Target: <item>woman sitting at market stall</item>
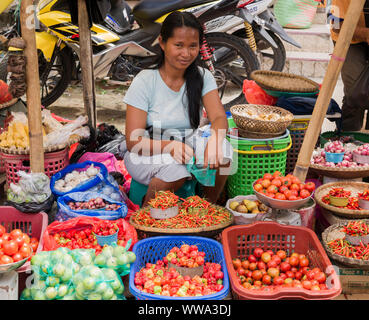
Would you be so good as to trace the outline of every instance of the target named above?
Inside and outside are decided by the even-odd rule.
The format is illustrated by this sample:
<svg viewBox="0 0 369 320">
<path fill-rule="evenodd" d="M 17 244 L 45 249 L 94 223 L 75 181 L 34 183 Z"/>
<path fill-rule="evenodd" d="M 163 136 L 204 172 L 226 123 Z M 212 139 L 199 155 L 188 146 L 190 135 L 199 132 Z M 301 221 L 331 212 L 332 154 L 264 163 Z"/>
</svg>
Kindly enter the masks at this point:
<svg viewBox="0 0 369 320">
<path fill-rule="evenodd" d="M 208 70 L 198 66 L 199 52 L 203 37 L 203 31 L 201 25 L 191 13 L 181 12 L 173 12 L 164 20 L 159 38 L 159 42 L 162 52 L 156 68 L 142 71 L 136 76 L 126 94 L 124 100 L 127 105 L 126 118 L 126 135 L 128 152 L 125 154 L 124 161 L 128 171 L 133 179 L 144 185 L 148 185 L 148 190 L 144 202 L 144 206 L 160 190 L 168 190 L 177 191 L 191 175 L 187 170 L 185 165 L 195 157 L 196 163 L 205 168 L 209 165 L 209 169 L 217 169 L 215 187 L 204 187 L 204 196 L 211 202 L 215 203 L 224 187 L 230 168 L 233 152 L 232 148 L 225 138 L 228 125 L 224 109 L 220 100 L 215 79 Z M 211 134 L 210 138 L 204 138 L 198 129 L 203 106 L 211 124 Z"/>
</svg>

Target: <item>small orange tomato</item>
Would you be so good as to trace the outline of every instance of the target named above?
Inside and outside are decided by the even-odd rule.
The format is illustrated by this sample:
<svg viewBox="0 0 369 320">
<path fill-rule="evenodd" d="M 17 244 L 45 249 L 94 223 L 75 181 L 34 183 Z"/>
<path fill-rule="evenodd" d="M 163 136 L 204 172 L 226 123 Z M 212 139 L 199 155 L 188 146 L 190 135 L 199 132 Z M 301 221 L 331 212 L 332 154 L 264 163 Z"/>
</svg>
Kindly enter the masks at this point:
<svg viewBox="0 0 369 320">
<path fill-rule="evenodd" d="M 263 179 L 272 180 L 273 179 L 273 175 L 269 173 L 265 173 L 263 177 Z"/>
<path fill-rule="evenodd" d="M 260 184 L 255 184 L 254 186 L 254 190 L 258 192 L 260 192 L 263 188 L 264 187 Z"/>
<path fill-rule="evenodd" d="M 282 183 L 280 179 L 276 178 L 272 180 L 271 183 L 272 184 L 278 187 L 278 188 L 282 186 Z"/>
<path fill-rule="evenodd" d="M 274 185 L 270 185 L 267 189 L 267 192 L 270 193 L 276 194 L 278 192 L 278 188 Z"/>
<path fill-rule="evenodd" d="M 264 186 L 262 187 L 267 189 L 271 184 L 271 181 L 267 179 L 264 179 L 261 183 L 261 185 Z"/>
</svg>

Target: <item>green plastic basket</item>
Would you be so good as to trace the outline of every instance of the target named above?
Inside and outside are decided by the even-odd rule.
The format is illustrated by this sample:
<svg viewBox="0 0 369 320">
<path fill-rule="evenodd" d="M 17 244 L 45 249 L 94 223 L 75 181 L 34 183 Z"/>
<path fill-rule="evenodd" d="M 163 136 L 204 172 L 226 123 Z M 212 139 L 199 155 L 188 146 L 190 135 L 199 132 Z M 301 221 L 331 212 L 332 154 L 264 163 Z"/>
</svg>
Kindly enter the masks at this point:
<svg viewBox="0 0 369 320">
<path fill-rule="evenodd" d="M 284 137 L 279 139 L 279 138 L 266 139 L 266 140 L 261 139 L 256 141 L 251 139 L 252 140 L 240 139 L 235 139 L 228 136 L 227 135 L 227 139 L 231 144 L 234 149 L 245 151 L 265 151 L 280 150 L 286 148 L 290 141 L 290 136 L 289 134 Z M 234 122 L 233 118 L 228 118 L 228 122 L 229 128 L 238 128 Z"/>
<path fill-rule="evenodd" d="M 277 170 L 284 174 L 286 169 L 287 152 L 292 147 L 292 141 L 289 135 L 284 144 L 283 148 L 264 151 L 252 151 L 237 149 L 233 150 L 237 153 L 238 163 L 237 172 L 229 177 L 227 181 L 228 198 L 233 198 L 239 195 L 248 195 L 253 194 L 252 183 L 259 178 L 260 178 L 266 173 L 272 173 Z"/>
<path fill-rule="evenodd" d="M 332 131 L 327 131 L 329 132 L 325 132 L 320 135 L 320 146 L 322 147 L 333 137 L 337 136 L 341 137 L 346 136 L 351 136 L 356 140 L 365 143 L 369 143 L 369 134 L 364 133 L 360 132 L 343 132 L 339 133 Z"/>
</svg>

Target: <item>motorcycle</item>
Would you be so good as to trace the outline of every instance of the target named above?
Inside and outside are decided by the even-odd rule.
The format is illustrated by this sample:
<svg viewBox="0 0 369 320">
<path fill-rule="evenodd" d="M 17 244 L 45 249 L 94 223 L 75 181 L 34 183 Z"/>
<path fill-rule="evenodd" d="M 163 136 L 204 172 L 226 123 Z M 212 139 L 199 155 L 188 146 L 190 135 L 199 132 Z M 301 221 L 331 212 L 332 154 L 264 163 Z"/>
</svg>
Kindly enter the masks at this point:
<svg viewBox="0 0 369 320">
<path fill-rule="evenodd" d="M 244 10 L 242 4 L 238 7 L 239 0 L 192 0 L 188 1 L 166 0 L 145 0 L 136 5 L 131 12 L 129 7 L 121 0 L 110 1 L 110 7 L 107 12 L 101 14 L 106 17 L 102 24 L 93 24 L 91 28 L 94 74 L 97 79 L 107 79 L 128 85 L 135 75 L 142 70 L 153 66 L 160 50 L 157 38 L 160 32 L 161 24 L 169 13 L 175 10 L 190 11 L 202 21 L 210 16 L 219 17 L 225 12 L 230 12 L 229 8 L 233 8 L 235 14 Z M 79 80 L 80 70 L 79 58 L 80 54 L 78 25 L 73 24 L 68 0 L 40 0 L 37 9 L 37 18 L 46 29 L 39 28 L 36 33 L 36 42 L 39 53 L 39 60 L 41 91 L 41 101 L 44 106 L 49 106 L 61 96 L 72 80 Z M 226 111 L 234 104 L 245 103 L 245 99 L 242 91 L 243 80 L 249 77 L 250 73 L 259 68 L 259 63 L 254 53 L 244 41 L 236 36 L 220 32 L 212 32 L 205 35 L 200 54 L 203 65 L 209 69 L 216 78 L 221 99 Z M 132 16 L 139 25 L 134 26 Z M 6 74 L 0 74 L 0 78 L 6 78 Z M 0 71 L 5 69 L 0 64 Z M 12 0 L 5 0 L 10 4 Z"/>
<path fill-rule="evenodd" d="M 288 35 L 280 25 L 269 8 L 273 0 L 249 0 L 244 8 L 248 11 L 242 11 L 242 15 L 238 16 L 231 14 L 225 13 L 224 17 L 220 17 L 211 20 L 205 23 L 205 27 L 208 32 L 226 32 L 242 38 L 246 40 L 251 48 L 257 56 L 262 70 L 267 70 L 282 71 L 284 67 L 286 58 L 286 51 L 281 39 L 301 49 L 301 45 Z"/>
</svg>

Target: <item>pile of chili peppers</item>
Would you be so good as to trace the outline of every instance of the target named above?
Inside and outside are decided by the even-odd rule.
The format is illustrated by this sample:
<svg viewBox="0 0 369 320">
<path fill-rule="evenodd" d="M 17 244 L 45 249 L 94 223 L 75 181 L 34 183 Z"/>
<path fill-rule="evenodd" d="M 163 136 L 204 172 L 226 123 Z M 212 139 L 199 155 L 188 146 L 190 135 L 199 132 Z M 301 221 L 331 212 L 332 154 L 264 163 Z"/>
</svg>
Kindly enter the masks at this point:
<svg viewBox="0 0 369 320">
<path fill-rule="evenodd" d="M 160 191 L 155 194 L 155 198 L 150 200 L 148 203 L 149 206 L 153 208 L 159 208 L 163 210 L 176 206 L 177 206 L 179 199 L 179 197 L 173 193 L 169 191 Z"/>
<path fill-rule="evenodd" d="M 225 223 L 231 219 L 231 213 L 224 208 L 215 207 L 210 203 L 203 199 L 197 196 L 182 199 L 183 201 L 179 207 L 179 213 L 174 217 L 166 219 L 157 220 L 151 217 L 149 207 L 144 208 L 133 214 L 133 221 L 139 225 L 148 227 L 161 228 L 168 228 L 177 229 L 192 228 L 207 227 Z M 196 214 L 189 214 L 189 208 L 199 208 L 205 210 L 205 213 L 200 215 Z"/>
<path fill-rule="evenodd" d="M 345 207 L 339 207 L 337 208 L 341 208 L 353 210 L 362 210 L 359 206 L 358 202 L 358 198 L 356 197 L 349 197 L 348 205 Z M 328 194 L 322 197 L 322 201 L 326 204 L 330 205 L 330 195 Z"/>
<path fill-rule="evenodd" d="M 328 247 L 332 250 L 333 253 L 346 257 L 351 258 L 363 260 L 368 260 L 369 258 L 369 245 L 365 245 L 361 242 L 360 241 L 360 245 L 356 246 L 350 244 L 350 243 L 343 239 L 337 239 L 327 243 Z"/>
<path fill-rule="evenodd" d="M 344 232 L 349 235 L 354 236 L 364 236 L 369 234 L 369 227 L 365 222 L 361 221 L 351 221 L 353 222 L 349 222 L 346 226 L 343 227 L 341 231 Z"/>
<path fill-rule="evenodd" d="M 369 200 L 369 190 L 365 190 L 363 193 L 358 193 L 359 200 L 360 199 L 365 200 Z"/>
<path fill-rule="evenodd" d="M 342 187 L 336 187 L 338 188 L 333 188 L 329 191 L 329 195 L 335 197 L 342 198 L 346 198 L 350 197 L 351 193 L 352 192 L 344 190 Z"/>
</svg>

